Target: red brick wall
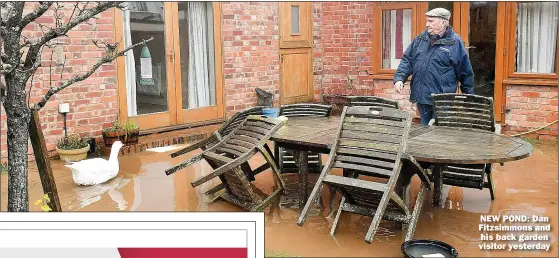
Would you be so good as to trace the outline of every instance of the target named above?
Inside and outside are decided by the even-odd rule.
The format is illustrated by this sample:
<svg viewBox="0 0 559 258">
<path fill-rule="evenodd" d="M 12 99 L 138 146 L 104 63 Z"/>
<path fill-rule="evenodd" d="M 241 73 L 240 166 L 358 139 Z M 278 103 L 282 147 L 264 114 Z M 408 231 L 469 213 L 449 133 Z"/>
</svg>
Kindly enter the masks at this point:
<svg viewBox="0 0 559 258">
<path fill-rule="evenodd" d="M 256 87 L 269 92 L 273 92 L 276 107 L 279 100 L 279 22 L 278 14 L 279 8 L 278 2 L 223 2 L 222 6 L 223 18 L 223 43 L 224 65 L 224 93 L 226 113 L 230 116 L 240 110 L 257 105 Z"/>
<path fill-rule="evenodd" d="M 505 114 L 505 119 L 507 134 L 515 134 L 529 131 L 546 125 L 558 119 L 558 86 L 527 86 L 509 85 L 506 89 L 506 109 L 511 110 Z M 554 124 L 527 136 L 533 138 L 537 138 L 545 140 L 556 140 L 558 133 L 558 125 Z"/>
<path fill-rule="evenodd" d="M 58 104 L 63 103 L 70 103 L 70 112 L 67 116 L 67 126 L 69 134 L 79 132 L 83 135 L 92 136 L 100 136 L 102 128 L 109 125 L 116 117 L 118 111 L 114 64 L 102 65 L 90 78 L 75 84 L 53 96 L 40 111 L 41 122 L 48 150 L 54 150 L 57 139 L 63 136 L 63 116 L 58 113 Z M 68 37 L 62 37 L 57 40 L 63 44 L 54 49 L 52 75 L 53 87 L 60 81 L 61 66 L 56 67 L 56 63 L 66 62 L 62 76 L 63 81 L 84 73 L 90 69 L 96 61 L 104 55 L 104 50 L 98 48 L 90 41 L 95 38 L 100 42 L 112 43 L 114 39 L 113 30 L 113 14 L 111 10 L 103 13 L 96 19 L 91 19 L 89 24 L 81 24 L 68 33 Z M 45 46 L 42 56 L 43 64 L 35 73 L 31 95 L 31 103 L 38 102 L 44 95 L 50 87 L 50 74 L 49 69 L 52 50 Z M 1 124 L 2 136 L 2 157 L 7 156 L 6 136 L 7 126 L 5 114 L 2 109 Z M 42 35 L 41 28 L 35 22 L 24 28 L 24 34 L 31 39 Z M 53 11 L 49 11 L 36 21 L 42 24 L 49 25 L 54 21 Z M 26 11 L 33 7 L 39 3 L 26 3 Z M 33 153 L 30 144 L 28 153 Z M 65 16 L 69 17 L 72 9 Z M 64 3 L 70 7 L 72 3 Z"/>
<path fill-rule="evenodd" d="M 393 90 L 392 80 L 373 79 L 372 72 L 373 16 L 373 7 L 371 2 L 323 2 L 319 21 L 315 20 L 314 29 L 316 34 L 315 39 L 315 71 L 319 70 L 320 74 L 315 72 L 315 82 L 323 95 L 373 95 L 398 100 L 401 106 L 414 114 L 409 99 L 409 84 L 400 95 Z"/>
<path fill-rule="evenodd" d="M 319 2 L 314 2 L 313 5 L 312 15 L 313 31 L 313 75 L 314 97 L 315 102 L 322 102 L 322 81 L 324 69 L 323 64 L 323 52 L 322 25 L 323 9 L 322 7 L 323 3 Z"/>
<path fill-rule="evenodd" d="M 322 69 L 321 78 L 315 80 L 321 83 L 320 87 L 322 94 L 333 95 L 349 95 L 353 94 L 358 95 L 368 95 L 373 94 L 374 82 L 371 76 L 372 56 L 372 4 L 368 2 L 322 2 L 321 24 L 315 24 L 315 31 L 319 31 L 321 44 L 319 45 L 320 51 L 316 51 L 317 47 L 315 45 L 315 58 L 318 52 L 322 61 Z"/>
</svg>

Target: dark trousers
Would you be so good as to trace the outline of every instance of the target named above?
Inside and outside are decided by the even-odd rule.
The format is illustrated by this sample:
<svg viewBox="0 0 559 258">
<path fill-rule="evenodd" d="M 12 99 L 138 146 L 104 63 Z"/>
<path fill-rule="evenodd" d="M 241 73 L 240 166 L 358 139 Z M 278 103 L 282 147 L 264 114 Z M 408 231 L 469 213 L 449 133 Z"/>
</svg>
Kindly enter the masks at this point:
<svg viewBox="0 0 559 258">
<path fill-rule="evenodd" d="M 418 103 L 417 106 L 418 109 L 420 114 L 421 120 L 421 124 L 426 126 L 433 117 L 434 116 L 433 111 L 432 105 Z"/>
</svg>

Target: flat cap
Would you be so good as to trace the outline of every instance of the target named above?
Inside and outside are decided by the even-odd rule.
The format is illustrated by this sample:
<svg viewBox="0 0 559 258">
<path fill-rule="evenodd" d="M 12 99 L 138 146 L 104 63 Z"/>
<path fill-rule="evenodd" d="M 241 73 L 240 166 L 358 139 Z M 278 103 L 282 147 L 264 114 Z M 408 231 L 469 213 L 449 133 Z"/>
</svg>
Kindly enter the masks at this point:
<svg viewBox="0 0 559 258">
<path fill-rule="evenodd" d="M 451 16 L 451 12 L 449 10 L 442 8 L 435 8 L 425 13 L 426 16 L 433 17 L 438 17 L 447 20 L 449 20 Z"/>
</svg>

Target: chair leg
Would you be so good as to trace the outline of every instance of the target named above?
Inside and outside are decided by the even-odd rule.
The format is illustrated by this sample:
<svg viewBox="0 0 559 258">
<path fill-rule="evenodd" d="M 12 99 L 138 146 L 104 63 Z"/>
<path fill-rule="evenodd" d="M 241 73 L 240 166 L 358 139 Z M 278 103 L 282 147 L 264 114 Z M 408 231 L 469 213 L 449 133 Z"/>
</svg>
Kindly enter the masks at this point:
<svg viewBox="0 0 559 258">
<path fill-rule="evenodd" d="M 280 193 L 282 189 L 277 189 L 264 200 L 259 204 L 251 209 L 251 212 L 259 212 L 263 210 L 265 208 L 270 205 L 272 200 L 277 197 Z"/>
<path fill-rule="evenodd" d="M 330 218 L 334 213 L 333 207 L 334 207 L 335 196 L 336 192 L 334 188 L 332 187 L 331 186 L 329 190 L 330 194 L 330 198 L 329 207 L 330 212 L 328 216 L 326 217 Z M 343 169 L 342 172 L 343 176 L 346 177 L 356 178 L 358 176 L 356 172 L 348 169 Z"/>
<path fill-rule="evenodd" d="M 333 223 L 330 234 L 332 236 L 334 236 L 337 231 L 338 227 L 338 224 L 341 217 L 341 215 L 346 199 L 345 197 L 342 197 L 339 207 L 337 212 L 336 217 Z"/>
<path fill-rule="evenodd" d="M 253 171 L 248 162 L 244 162 L 246 163 L 241 164 L 241 168 L 250 182 L 255 181 L 255 174 L 254 176 Z"/>
<path fill-rule="evenodd" d="M 276 144 L 278 143 L 274 143 L 274 159 L 278 168 L 280 172 L 280 174 L 283 169 L 283 165 L 282 156 L 281 151 L 282 153 L 282 148 L 281 148 Z"/>
<path fill-rule="evenodd" d="M 485 172 L 487 176 L 487 180 L 488 180 L 486 187 L 489 188 L 490 193 L 491 197 L 491 200 L 495 200 L 495 194 L 493 181 L 492 176 L 492 164 L 487 164 L 486 167 Z"/>
<path fill-rule="evenodd" d="M 285 184 L 282 178 L 279 170 L 273 157 L 272 158 L 272 154 L 271 150 L 267 144 L 265 144 L 260 150 L 261 154 L 264 156 L 265 160 L 269 163 L 271 168 L 274 173 L 275 177 L 278 181 L 277 180 L 278 185 L 279 183 L 278 190 L 281 190 L 285 195 Z"/>
<path fill-rule="evenodd" d="M 427 188 L 424 184 L 421 184 L 421 189 L 419 193 L 418 194 L 410 220 L 407 226 L 407 230 L 406 234 L 405 241 L 407 241 L 411 240 L 414 234 L 416 226 L 421 210 L 423 203 L 425 192 Z"/>
<path fill-rule="evenodd" d="M 437 164 L 435 164 L 433 170 L 433 191 L 434 189 L 432 204 L 433 202 L 433 206 L 438 207 L 440 207 L 441 202 L 440 202 L 442 192 L 443 182 L 443 177 L 442 173 L 443 165 Z"/>
<path fill-rule="evenodd" d="M 334 213 L 334 209 L 333 211 L 334 203 L 335 199 L 336 191 L 333 187 L 329 187 L 330 199 L 329 203 L 329 207 L 328 207 L 330 211 L 328 217 L 329 219 Z"/>
<path fill-rule="evenodd" d="M 323 185 L 323 181 L 328 172 L 324 171 L 323 171 L 317 180 L 317 181 L 302 210 L 299 215 L 298 222 L 297 220 L 297 225 L 302 226 L 307 219 L 310 211 L 311 210 L 311 206 L 316 200 L 317 197 L 318 199 L 321 195 L 320 191 L 321 191 Z"/>
<path fill-rule="evenodd" d="M 372 221 L 365 237 L 365 241 L 369 244 L 371 244 L 374 238 L 374 236 L 381 221 L 383 217 L 383 215 L 390 200 L 390 195 L 392 194 L 388 192 L 384 192 L 380 201 L 377 207 Z"/>
</svg>

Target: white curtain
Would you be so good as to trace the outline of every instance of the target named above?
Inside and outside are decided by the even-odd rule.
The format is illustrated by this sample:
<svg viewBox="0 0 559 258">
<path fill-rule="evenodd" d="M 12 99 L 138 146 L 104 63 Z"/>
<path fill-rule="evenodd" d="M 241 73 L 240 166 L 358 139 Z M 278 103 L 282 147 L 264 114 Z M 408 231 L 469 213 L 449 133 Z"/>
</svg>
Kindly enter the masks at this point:
<svg viewBox="0 0 559 258">
<path fill-rule="evenodd" d="M 213 28 L 207 25 L 213 23 L 213 21 L 210 23 L 208 10 L 205 2 L 188 2 L 188 12 L 187 10 L 188 28 L 189 57 L 188 64 L 188 108 L 206 107 L 212 105 L 210 88 L 214 84 L 213 71 Z"/>
<path fill-rule="evenodd" d="M 535 73 L 554 73 L 554 68 L 556 53 L 558 17 L 559 17 L 559 2 L 534 2 L 530 3 L 519 3 L 517 14 L 516 68 L 516 72 Z"/>
<path fill-rule="evenodd" d="M 125 58 L 126 81 L 127 93 L 127 98 L 128 116 L 137 116 L 136 88 L 136 78 L 135 63 L 134 54 L 132 50 L 126 53 Z M 128 47 L 132 45 L 131 33 L 130 22 L 130 8 L 125 8 L 123 11 L 123 21 L 124 27 L 123 31 L 124 37 L 124 48 Z"/>
</svg>

